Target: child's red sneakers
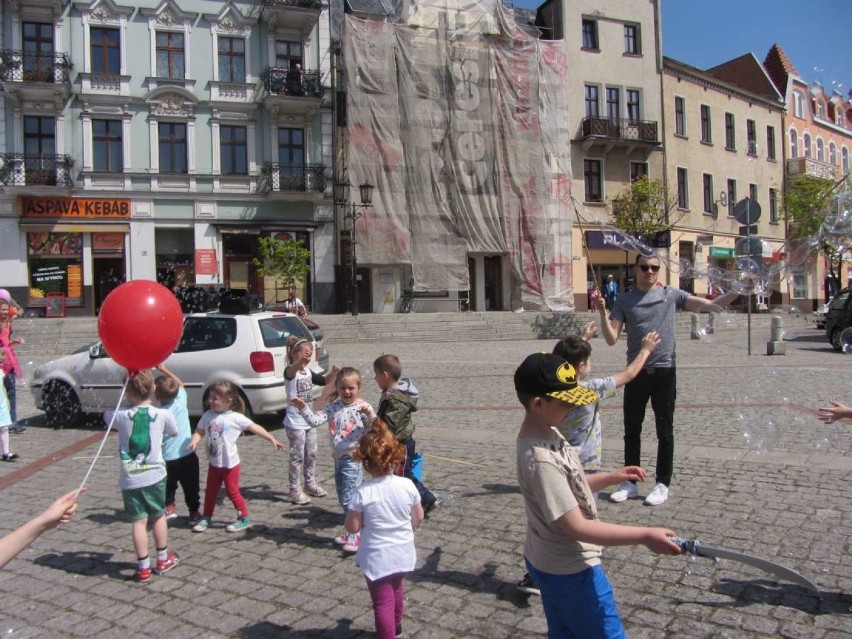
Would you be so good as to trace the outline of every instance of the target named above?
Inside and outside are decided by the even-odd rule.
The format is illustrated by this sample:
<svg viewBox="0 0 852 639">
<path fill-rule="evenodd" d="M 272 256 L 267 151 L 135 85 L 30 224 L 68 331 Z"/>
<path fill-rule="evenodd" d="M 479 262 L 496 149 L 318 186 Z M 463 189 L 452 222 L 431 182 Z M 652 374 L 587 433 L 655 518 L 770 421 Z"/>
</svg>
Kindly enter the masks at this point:
<svg viewBox="0 0 852 639">
<path fill-rule="evenodd" d="M 152 571 L 150 567 L 146 568 L 137 568 L 134 578 L 136 582 L 141 583 L 147 583 L 151 581 L 152 575 Z"/>
<path fill-rule="evenodd" d="M 179 555 L 173 551 L 169 551 L 166 560 L 158 560 L 154 571 L 156 574 L 161 575 L 175 567 L 179 561 Z"/>
</svg>

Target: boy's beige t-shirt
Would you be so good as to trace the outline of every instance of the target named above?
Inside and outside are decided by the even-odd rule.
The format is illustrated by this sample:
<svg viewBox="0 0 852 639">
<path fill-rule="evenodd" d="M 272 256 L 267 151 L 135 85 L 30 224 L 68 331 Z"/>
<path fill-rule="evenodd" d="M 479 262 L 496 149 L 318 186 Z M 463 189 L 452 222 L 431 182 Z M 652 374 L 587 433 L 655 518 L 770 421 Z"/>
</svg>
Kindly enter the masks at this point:
<svg viewBox="0 0 852 639">
<path fill-rule="evenodd" d="M 549 440 L 518 438 L 516 451 L 517 477 L 524 498 L 527 523 L 524 555 L 536 569 L 546 573 L 563 575 L 576 573 L 600 564 L 601 546 L 573 540 L 565 535 L 555 522 L 559 517 L 578 507 L 587 519 L 597 519 L 597 510 L 592 492 L 586 480 L 578 454 L 563 437 L 554 431 L 555 439 Z"/>
</svg>

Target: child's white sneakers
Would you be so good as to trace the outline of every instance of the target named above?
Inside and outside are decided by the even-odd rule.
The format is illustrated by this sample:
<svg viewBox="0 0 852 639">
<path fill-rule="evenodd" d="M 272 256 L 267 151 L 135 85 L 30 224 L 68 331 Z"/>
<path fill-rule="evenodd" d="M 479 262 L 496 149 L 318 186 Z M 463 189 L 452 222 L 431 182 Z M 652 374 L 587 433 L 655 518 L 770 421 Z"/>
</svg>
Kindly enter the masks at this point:
<svg viewBox="0 0 852 639">
<path fill-rule="evenodd" d="M 669 498 L 669 491 L 667 486 L 662 483 L 657 483 L 646 498 L 644 504 L 651 506 L 655 506 L 663 504 Z"/>
</svg>

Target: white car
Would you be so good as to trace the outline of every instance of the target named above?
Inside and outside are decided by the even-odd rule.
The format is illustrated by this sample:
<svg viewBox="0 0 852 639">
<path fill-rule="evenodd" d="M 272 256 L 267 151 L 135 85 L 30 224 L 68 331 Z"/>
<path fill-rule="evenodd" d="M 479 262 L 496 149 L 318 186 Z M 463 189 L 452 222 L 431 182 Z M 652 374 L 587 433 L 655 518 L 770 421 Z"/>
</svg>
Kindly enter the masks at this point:
<svg viewBox="0 0 852 639">
<path fill-rule="evenodd" d="M 263 311 L 244 314 L 200 313 L 185 316 L 182 337 L 175 351 L 164 363 L 185 384 L 190 414 L 196 416 L 204 413 L 208 388 L 215 382 L 225 380 L 236 384 L 246 404 L 246 414 L 250 416 L 275 413 L 284 410 L 288 400 L 283 375 L 286 364 L 286 340 L 291 334 L 310 340 L 314 346 L 311 369 L 322 373 L 316 357 L 328 358 L 306 325 L 295 314 Z M 99 342 L 86 349 L 49 362 L 35 369 L 31 385 L 36 406 L 45 412 L 49 423 L 56 427 L 76 425 L 86 413 L 102 413 L 115 409 L 127 372 L 108 356 Z"/>
<path fill-rule="evenodd" d="M 815 326 L 815 328 L 824 330 L 826 327 L 826 321 L 830 303 L 822 304 L 818 310 L 813 312 L 813 319 Z"/>
</svg>

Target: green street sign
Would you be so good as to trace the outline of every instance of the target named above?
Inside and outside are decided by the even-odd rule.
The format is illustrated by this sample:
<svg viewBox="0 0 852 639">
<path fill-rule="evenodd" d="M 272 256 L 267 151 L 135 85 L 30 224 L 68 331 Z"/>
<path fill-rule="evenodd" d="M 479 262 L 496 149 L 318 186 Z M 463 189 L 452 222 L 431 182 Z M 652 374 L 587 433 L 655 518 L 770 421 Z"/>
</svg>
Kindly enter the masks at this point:
<svg viewBox="0 0 852 639">
<path fill-rule="evenodd" d="M 723 258 L 734 258 L 734 249 L 732 248 L 710 246 L 710 257 Z"/>
</svg>

